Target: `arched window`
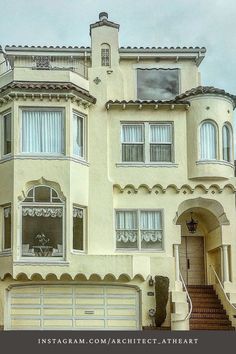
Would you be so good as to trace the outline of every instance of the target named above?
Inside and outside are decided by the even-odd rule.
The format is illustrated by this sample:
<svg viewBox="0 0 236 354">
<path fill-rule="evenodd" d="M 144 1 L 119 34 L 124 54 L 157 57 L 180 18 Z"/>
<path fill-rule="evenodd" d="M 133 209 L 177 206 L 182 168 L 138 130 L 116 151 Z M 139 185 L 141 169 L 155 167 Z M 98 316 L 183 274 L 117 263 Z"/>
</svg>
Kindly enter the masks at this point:
<svg viewBox="0 0 236 354">
<path fill-rule="evenodd" d="M 222 139 L 223 155 L 223 160 L 230 162 L 232 158 L 231 154 L 231 131 L 228 125 L 226 123 L 223 127 L 222 135 Z"/>
<path fill-rule="evenodd" d="M 110 52 L 110 46 L 107 44 L 102 44 L 101 47 L 101 66 L 109 66 L 111 65 Z"/>
<path fill-rule="evenodd" d="M 217 145 L 216 126 L 212 122 L 208 121 L 205 121 L 201 126 L 200 131 L 200 135 L 201 155 L 201 160 L 213 160 L 217 159 Z"/>
<path fill-rule="evenodd" d="M 49 186 L 42 185 L 40 186 L 36 186 L 29 190 L 22 204 L 22 256 L 27 257 L 63 257 L 63 227 L 64 205 L 57 192 Z"/>
</svg>

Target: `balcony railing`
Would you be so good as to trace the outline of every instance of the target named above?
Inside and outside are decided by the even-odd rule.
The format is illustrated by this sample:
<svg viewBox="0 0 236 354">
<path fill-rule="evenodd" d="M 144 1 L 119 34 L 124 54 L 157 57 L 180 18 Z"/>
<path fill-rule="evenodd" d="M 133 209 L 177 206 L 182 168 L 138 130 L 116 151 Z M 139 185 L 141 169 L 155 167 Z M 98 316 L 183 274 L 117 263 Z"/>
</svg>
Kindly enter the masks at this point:
<svg viewBox="0 0 236 354">
<path fill-rule="evenodd" d="M 36 56 L 31 58 L 32 60 L 22 58 L 22 59 L 15 62 L 16 63 L 11 64 L 7 61 L 0 62 L 0 77 L 6 73 L 14 69 L 29 69 L 34 70 L 65 71 L 71 71 L 76 73 L 84 78 L 88 79 L 88 66 L 77 59 L 71 58 L 62 58 L 43 56 Z"/>
</svg>

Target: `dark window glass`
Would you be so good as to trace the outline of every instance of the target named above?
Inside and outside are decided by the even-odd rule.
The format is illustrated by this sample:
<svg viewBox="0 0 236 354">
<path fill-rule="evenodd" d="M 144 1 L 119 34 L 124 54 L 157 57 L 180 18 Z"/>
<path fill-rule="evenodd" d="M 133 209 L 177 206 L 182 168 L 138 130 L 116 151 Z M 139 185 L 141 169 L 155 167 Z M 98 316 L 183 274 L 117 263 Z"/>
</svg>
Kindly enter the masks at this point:
<svg viewBox="0 0 236 354">
<path fill-rule="evenodd" d="M 7 249 L 11 249 L 11 207 L 7 207 L 5 208 L 4 209 L 4 247 L 2 248 Z"/>
<path fill-rule="evenodd" d="M 137 98 L 143 100 L 168 100 L 172 99 L 179 94 L 179 78 L 178 69 L 137 69 L 137 81 L 138 85 L 137 90 Z"/>
<path fill-rule="evenodd" d="M 84 249 L 84 241 L 83 237 L 84 233 L 84 213 L 83 209 L 78 208 L 74 207 L 73 210 L 73 249 L 76 250 L 80 250 L 80 251 Z"/>
<path fill-rule="evenodd" d="M 4 116 L 4 155 L 11 153 L 11 114 L 9 113 Z"/>
</svg>

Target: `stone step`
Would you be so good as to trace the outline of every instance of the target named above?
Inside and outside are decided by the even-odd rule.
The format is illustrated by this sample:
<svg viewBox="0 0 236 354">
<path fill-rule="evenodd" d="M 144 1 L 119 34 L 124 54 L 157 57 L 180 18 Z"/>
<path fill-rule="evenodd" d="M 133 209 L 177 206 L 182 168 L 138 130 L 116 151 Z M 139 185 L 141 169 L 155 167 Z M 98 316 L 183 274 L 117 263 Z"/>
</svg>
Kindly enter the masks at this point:
<svg viewBox="0 0 236 354">
<path fill-rule="evenodd" d="M 229 318 L 226 314 L 222 313 L 192 313 L 191 316 L 190 320 L 193 319 L 199 319 L 197 318 L 202 319 L 226 319 L 228 320 Z"/>
<path fill-rule="evenodd" d="M 214 290 L 212 285 L 188 285 L 187 288 L 188 290 L 191 289 L 189 290 L 194 289 L 212 289 Z"/>
<path fill-rule="evenodd" d="M 200 289 L 201 288 L 197 289 L 188 289 L 189 294 L 215 294 L 215 291 L 212 289 L 207 289 L 209 288 L 204 289 Z"/>
<path fill-rule="evenodd" d="M 222 325 L 227 325 L 231 326 L 231 321 L 230 321 L 227 319 L 223 319 L 207 318 L 190 318 L 190 326 L 194 324 L 211 324 Z"/>
<path fill-rule="evenodd" d="M 196 292 L 198 293 L 192 292 L 194 293 L 189 293 L 191 297 L 191 299 L 194 298 L 218 298 L 218 296 L 214 293 L 216 292 L 206 293 L 202 293 Z"/>
<path fill-rule="evenodd" d="M 191 325 L 190 326 L 190 330 L 212 330 L 231 331 L 235 331 L 234 327 L 228 325 L 210 324 L 193 324 Z"/>
<path fill-rule="evenodd" d="M 196 308 L 202 308 L 209 309 L 213 308 L 218 309 L 223 309 L 223 308 L 222 304 L 218 303 L 219 302 L 215 303 L 212 303 L 210 302 L 206 304 L 207 303 L 202 302 L 198 302 L 194 304 L 193 305 L 194 310 Z"/>
<path fill-rule="evenodd" d="M 199 307 L 195 307 L 197 308 L 193 308 L 192 313 L 213 313 L 222 314 L 226 314 L 226 311 L 222 308 L 224 307 L 220 308 L 209 308 Z"/>
<path fill-rule="evenodd" d="M 207 305 L 212 303 L 221 305 L 221 304 L 220 300 L 216 297 L 209 297 L 199 298 L 191 297 L 191 298 L 193 305 L 197 304 L 201 304 L 202 303 Z"/>
</svg>

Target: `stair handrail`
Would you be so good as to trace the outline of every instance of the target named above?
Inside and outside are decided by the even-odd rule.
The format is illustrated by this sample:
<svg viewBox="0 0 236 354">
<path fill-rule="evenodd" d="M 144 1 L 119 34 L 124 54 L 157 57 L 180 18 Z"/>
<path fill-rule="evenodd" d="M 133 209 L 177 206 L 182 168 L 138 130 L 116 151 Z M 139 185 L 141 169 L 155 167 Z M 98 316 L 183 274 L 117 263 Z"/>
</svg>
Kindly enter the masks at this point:
<svg viewBox="0 0 236 354">
<path fill-rule="evenodd" d="M 186 293 L 189 306 L 189 310 L 185 318 L 184 319 L 184 320 L 188 320 L 190 317 L 191 316 L 193 307 L 191 298 L 188 291 L 185 283 L 181 273 L 179 273 L 181 282 L 182 282 L 183 287 Z"/>
<path fill-rule="evenodd" d="M 210 263 L 210 268 L 212 269 L 215 276 L 222 290 L 227 301 L 231 306 L 234 310 L 236 310 L 236 306 L 230 301 L 230 299 L 225 291 L 224 287 L 220 279 L 219 278 L 218 274 L 217 274 L 215 269 L 213 265 L 211 264 Z"/>
</svg>

